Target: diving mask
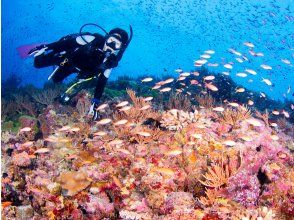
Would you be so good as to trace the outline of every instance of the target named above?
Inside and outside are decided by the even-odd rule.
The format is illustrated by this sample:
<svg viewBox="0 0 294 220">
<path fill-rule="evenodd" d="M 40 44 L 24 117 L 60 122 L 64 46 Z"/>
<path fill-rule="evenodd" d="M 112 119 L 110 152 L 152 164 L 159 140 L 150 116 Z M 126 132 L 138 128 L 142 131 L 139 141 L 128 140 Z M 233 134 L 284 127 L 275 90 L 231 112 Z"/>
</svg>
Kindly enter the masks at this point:
<svg viewBox="0 0 294 220">
<path fill-rule="evenodd" d="M 120 40 L 113 36 L 110 36 L 106 41 L 106 46 L 107 46 L 114 50 L 119 50 L 121 47 L 122 46 L 122 42 Z"/>
</svg>

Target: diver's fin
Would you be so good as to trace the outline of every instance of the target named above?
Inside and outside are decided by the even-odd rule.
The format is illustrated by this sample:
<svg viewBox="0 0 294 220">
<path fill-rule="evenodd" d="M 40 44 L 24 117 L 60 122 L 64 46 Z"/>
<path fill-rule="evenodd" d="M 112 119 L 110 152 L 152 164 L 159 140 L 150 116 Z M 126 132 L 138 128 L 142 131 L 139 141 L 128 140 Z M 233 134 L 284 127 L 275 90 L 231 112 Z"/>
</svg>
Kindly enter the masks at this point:
<svg viewBox="0 0 294 220">
<path fill-rule="evenodd" d="M 20 46 L 17 48 L 18 53 L 21 58 L 24 59 L 30 56 L 29 51 L 34 48 L 38 46 L 46 44 L 47 43 L 33 43 L 35 44 L 31 44 Z"/>
</svg>

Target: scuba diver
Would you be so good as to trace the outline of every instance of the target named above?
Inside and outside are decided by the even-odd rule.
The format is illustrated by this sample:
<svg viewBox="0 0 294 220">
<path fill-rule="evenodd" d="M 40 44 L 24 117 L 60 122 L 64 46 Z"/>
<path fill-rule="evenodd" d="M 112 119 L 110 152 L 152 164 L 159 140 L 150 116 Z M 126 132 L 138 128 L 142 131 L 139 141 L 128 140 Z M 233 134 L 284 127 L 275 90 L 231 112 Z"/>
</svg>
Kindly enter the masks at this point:
<svg viewBox="0 0 294 220">
<path fill-rule="evenodd" d="M 73 73 L 77 73 L 78 81 L 69 86 L 69 88 L 61 95 L 60 99 L 61 103 L 65 104 L 82 89 L 95 87 L 94 97 L 91 101 L 92 104 L 90 109 L 89 114 L 93 114 L 93 120 L 97 120 L 98 116 L 97 108 L 99 104 L 105 86 L 111 72 L 112 68 L 117 67 L 118 63 L 121 59 L 124 52 L 131 40 L 133 33 L 131 25 L 130 28 L 130 38 L 126 31 L 120 28 L 114 28 L 108 34 L 103 28 L 98 25 L 90 23 L 82 26 L 79 34 L 71 34 L 61 38 L 59 41 L 48 44 L 42 44 L 30 50 L 28 55 L 34 55 L 34 66 L 37 68 L 41 68 L 51 66 L 57 66 L 53 72 L 49 77 L 48 80 L 52 79 L 53 83 L 60 83 L 67 77 Z M 87 25 L 93 25 L 98 27 L 105 32 L 105 36 L 96 33 L 82 32 L 82 29 Z"/>
</svg>

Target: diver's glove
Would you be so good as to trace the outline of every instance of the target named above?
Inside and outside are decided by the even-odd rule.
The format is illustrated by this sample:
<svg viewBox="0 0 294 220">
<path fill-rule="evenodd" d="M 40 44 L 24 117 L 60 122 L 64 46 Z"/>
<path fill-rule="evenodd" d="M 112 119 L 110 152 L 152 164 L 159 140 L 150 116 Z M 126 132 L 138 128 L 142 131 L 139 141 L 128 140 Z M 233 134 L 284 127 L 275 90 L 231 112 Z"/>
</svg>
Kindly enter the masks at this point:
<svg viewBox="0 0 294 220">
<path fill-rule="evenodd" d="M 97 109 L 100 102 L 100 100 L 96 98 L 93 98 L 91 101 L 92 105 L 91 106 L 88 114 L 91 115 L 93 115 L 92 119 L 95 121 L 98 119 L 98 113 Z"/>
<path fill-rule="evenodd" d="M 34 54 L 34 58 L 35 57 L 44 53 L 46 49 L 47 49 L 49 48 L 45 45 L 42 45 L 38 46 L 30 50 L 28 54 L 30 55 L 30 56 Z"/>
</svg>

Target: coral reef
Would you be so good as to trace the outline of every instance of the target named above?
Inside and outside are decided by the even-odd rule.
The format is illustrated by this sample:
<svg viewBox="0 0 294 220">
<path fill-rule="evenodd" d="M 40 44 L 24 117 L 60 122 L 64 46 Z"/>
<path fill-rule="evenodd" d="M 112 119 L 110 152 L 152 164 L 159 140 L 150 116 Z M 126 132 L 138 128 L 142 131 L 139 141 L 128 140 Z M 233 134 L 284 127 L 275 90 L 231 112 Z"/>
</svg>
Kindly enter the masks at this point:
<svg viewBox="0 0 294 220">
<path fill-rule="evenodd" d="M 107 100 L 99 106 L 99 121 L 93 122 L 88 114 L 90 95 L 84 91 L 75 97 L 70 106 L 62 106 L 50 98 L 39 101 L 32 99 L 26 104 L 37 107 L 32 110 L 19 104 L 13 104 L 16 100 L 23 103 L 24 96 L 11 96 L 4 105 L 9 109 L 3 111 L 1 142 L 2 155 L 2 188 L 2 219 L 198 219 L 291 219 L 294 213 L 293 125 L 288 118 L 272 116 L 271 110 L 243 105 L 242 98 L 237 102 L 234 95 L 225 94 L 234 90 L 230 88 L 218 88 L 225 93 L 219 96 L 196 84 L 204 82 L 200 79 L 210 73 L 203 71 L 193 76 L 191 93 L 177 94 L 175 89 L 187 89 L 179 83 L 188 83 L 192 79 L 187 77 L 187 81 L 159 80 L 154 86 L 162 86 L 171 82 L 172 93 L 165 95 L 167 90 L 157 91 L 128 78 L 122 78 L 120 83 L 111 83 L 111 89 L 118 92 L 119 97 L 114 97 L 114 93 L 103 96 Z M 237 86 L 227 78 L 216 78 L 215 85 L 224 80 L 233 86 Z M 10 112 L 14 105 L 18 106 L 17 113 Z M 54 90 L 50 84 L 43 89 Z M 195 91 L 204 91 L 199 96 Z"/>
</svg>

